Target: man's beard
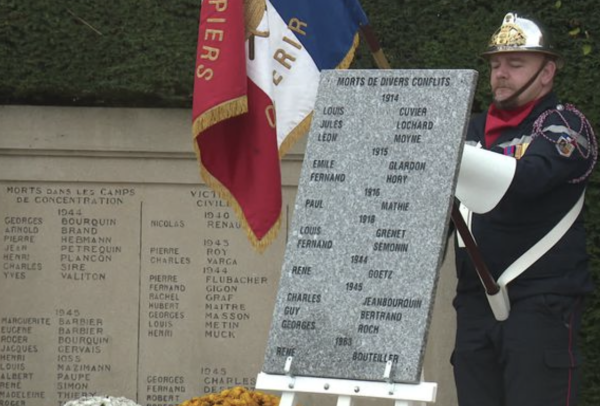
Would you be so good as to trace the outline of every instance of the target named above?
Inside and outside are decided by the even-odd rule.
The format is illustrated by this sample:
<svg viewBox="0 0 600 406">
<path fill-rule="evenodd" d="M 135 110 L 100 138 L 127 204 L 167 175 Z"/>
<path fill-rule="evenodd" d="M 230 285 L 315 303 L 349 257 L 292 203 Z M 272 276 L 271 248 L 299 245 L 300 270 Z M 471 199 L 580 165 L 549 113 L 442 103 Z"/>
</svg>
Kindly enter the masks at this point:
<svg viewBox="0 0 600 406">
<path fill-rule="evenodd" d="M 496 108 L 502 110 L 510 110 L 514 109 L 518 107 L 518 95 L 517 93 L 515 98 L 515 94 L 514 94 L 503 100 L 499 100 L 494 97 L 492 101 Z"/>
<path fill-rule="evenodd" d="M 499 83 L 496 88 L 498 88 L 510 90 L 514 91 L 510 95 L 502 100 L 498 100 L 495 95 L 495 91 L 493 94 L 492 102 L 497 109 L 504 110 L 510 110 L 518 107 L 517 101 L 518 97 L 524 89 L 517 89 L 516 91 L 505 83 Z"/>
</svg>

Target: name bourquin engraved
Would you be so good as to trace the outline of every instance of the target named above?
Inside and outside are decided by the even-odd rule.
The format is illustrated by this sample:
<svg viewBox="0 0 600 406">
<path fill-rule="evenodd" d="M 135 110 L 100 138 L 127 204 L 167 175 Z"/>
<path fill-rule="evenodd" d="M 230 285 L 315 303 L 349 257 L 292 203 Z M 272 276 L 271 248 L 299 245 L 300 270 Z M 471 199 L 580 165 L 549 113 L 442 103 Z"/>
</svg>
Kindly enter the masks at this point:
<svg viewBox="0 0 600 406">
<path fill-rule="evenodd" d="M 0 271 L 0 405 L 21 406 L 63 405 L 66 401 L 88 395 L 117 391 L 147 406 L 166 406 L 180 403 L 201 391 L 213 393 L 237 384 L 252 387 L 259 368 L 255 343 L 248 343 L 247 337 L 265 333 L 264 311 L 271 309 L 273 277 L 280 272 L 269 264 L 279 262 L 277 249 L 258 257 L 251 251 L 230 208 L 211 189 L 178 185 L 146 185 L 124 186 L 95 183 L 85 184 L 76 178 L 73 182 L 55 181 L 17 184 L 11 180 L 1 184 Z M 191 349 L 184 362 L 180 361 L 182 343 Z M 235 345 L 238 339 L 245 345 Z"/>
</svg>

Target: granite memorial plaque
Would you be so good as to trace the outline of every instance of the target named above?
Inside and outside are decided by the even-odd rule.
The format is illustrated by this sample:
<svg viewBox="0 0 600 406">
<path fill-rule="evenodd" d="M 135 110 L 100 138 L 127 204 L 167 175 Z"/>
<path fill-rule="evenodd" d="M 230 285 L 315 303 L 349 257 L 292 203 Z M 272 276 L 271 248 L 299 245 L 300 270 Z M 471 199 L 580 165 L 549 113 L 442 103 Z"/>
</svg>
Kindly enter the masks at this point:
<svg viewBox="0 0 600 406">
<path fill-rule="evenodd" d="M 291 375 L 382 381 L 387 361 L 392 363 L 390 379 L 395 382 L 415 383 L 419 381 L 438 274 L 443 252 L 464 137 L 477 76 L 474 70 L 349 70 L 323 72 L 301 174 L 292 223 L 263 368 L 264 373 L 285 374 L 286 360 L 291 357 Z"/>
</svg>

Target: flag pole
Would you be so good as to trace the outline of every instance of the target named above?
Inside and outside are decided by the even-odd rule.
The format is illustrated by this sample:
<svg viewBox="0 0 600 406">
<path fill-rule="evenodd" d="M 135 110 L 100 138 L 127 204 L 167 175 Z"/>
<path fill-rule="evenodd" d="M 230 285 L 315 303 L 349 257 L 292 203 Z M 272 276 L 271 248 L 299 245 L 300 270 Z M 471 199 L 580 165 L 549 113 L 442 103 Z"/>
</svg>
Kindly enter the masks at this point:
<svg viewBox="0 0 600 406">
<path fill-rule="evenodd" d="M 391 67 L 385 55 L 382 50 L 379 42 L 372 28 L 369 24 L 361 25 L 360 28 L 377 66 L 380 69 L 390 69 Z"/>
<path fill-rule="evenodd" d="M 500 289 L 487 267 L 472 235 L 459 211 L 456 203 L 454 203 L 451 214 L 451 218 L 459 234 L 465 243 L 467 251 L 475 267 L 475 269 L 488 295 L 495 295 Z M 391 69 L 390 65 L 371 26 L 367 24 L 360 27 L 363 35 L 374 59 L 376 64 L 379 69 Z"/>
<path fill-rule="evenodd" d="M 468 253 L 474 265 L 476 271 L 488 295 L 492 296 L 499 292 L 500 288 L 494 279 L 486 265 L 473 237 L 464 220 L 458 208 L 458 204 L 454 202 L 451 215 L 452 220 L 455 225 L 457 230 L 464 242 Z"/>
</svg>

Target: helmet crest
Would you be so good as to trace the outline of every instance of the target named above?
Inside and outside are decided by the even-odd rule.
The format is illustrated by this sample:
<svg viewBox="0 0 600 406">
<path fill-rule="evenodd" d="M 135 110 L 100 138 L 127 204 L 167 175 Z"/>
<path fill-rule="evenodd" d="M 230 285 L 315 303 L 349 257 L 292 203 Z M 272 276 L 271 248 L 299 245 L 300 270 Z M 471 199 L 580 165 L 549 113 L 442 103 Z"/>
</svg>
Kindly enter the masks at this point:
<svg viewBox="0 0 600 406">
<path fill-rule="evenodd" d="M 563 63 L 561 56 L 553 47 L 550 43 L 548 35 L 540 25 L 532 20 L 520 17 L 516 13 L 510 12 L 505 15 L 502 24 L 491 37 L 486 51 L 481 54 L 485 57 L 495 54 L 506 52 L 537 52 L 546 54 L 550 56 L 556 61 L 559 68 L 562 67 Z"/>
</svg>

